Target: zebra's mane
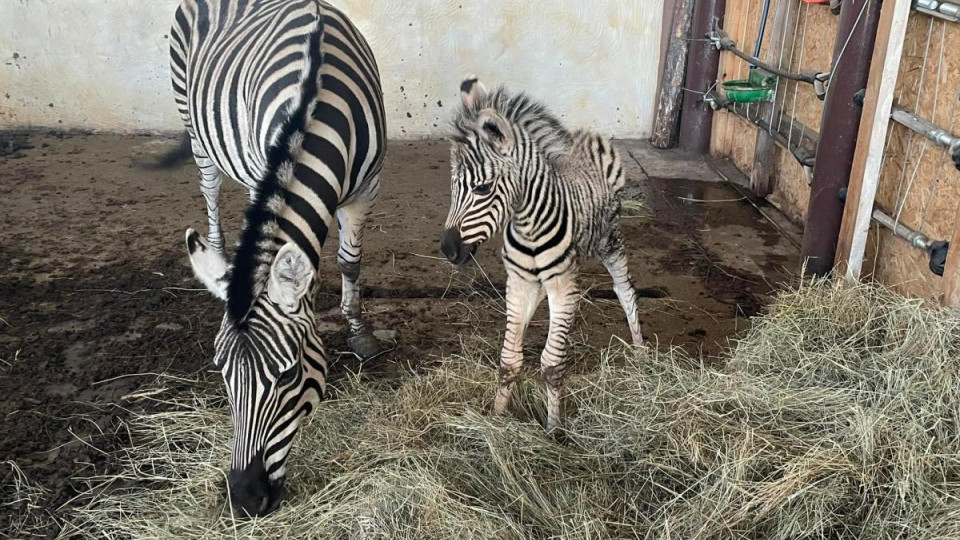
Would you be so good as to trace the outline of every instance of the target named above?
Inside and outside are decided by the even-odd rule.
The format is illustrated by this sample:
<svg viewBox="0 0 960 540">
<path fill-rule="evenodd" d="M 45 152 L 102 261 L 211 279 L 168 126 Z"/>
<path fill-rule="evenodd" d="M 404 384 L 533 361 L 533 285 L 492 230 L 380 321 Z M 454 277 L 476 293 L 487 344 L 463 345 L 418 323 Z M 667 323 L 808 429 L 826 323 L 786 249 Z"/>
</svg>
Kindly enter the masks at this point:
<svg viewBox="0 0 960 540">
<path fill-rule="evenodd" d="M 323 61 L 321 45 L 324 32 L 323 18 L 318 12 L 316 26 L 307 38 L 304 47 L 304 66 L 300 75 L 299 90 L 296 96 L 287 106 L 287 119 L 277 132 L 267 154 L 267 163 L 264 176 L 257 185 L 255 197 L 245 213 L 244 227 L 239 239 L 230 273 L 227 289 L 227 314 L 234 323 L 243 324 L 255 300 L 265 285 L 274 258 L 279 248 L 274 239 L 278 229 L 277 216 L 285 205 L 284 191 L 292 179 L 294 168 L 301 154 L 305 131 L 313 113 L 320 84 L 318 73 Z"/>
<path fill-rule="evenodd" d="M 476 140 L 476 131 L 481 128 L 478 124 L 480 112 L 486 109 L 493 109 L 512 124 L 518 126 L 534 140 L 544 157 L 550 160 L 554 160 L 568 153 L 572 145 L 572 135 L 546 107 L 523 92 L 512 92 L 503 87 L 498 87 L 475 101 L 470 107 L 461 105 L 453 121 L 454 134 L 453 139 L 462 142 Z"/>
</svg>

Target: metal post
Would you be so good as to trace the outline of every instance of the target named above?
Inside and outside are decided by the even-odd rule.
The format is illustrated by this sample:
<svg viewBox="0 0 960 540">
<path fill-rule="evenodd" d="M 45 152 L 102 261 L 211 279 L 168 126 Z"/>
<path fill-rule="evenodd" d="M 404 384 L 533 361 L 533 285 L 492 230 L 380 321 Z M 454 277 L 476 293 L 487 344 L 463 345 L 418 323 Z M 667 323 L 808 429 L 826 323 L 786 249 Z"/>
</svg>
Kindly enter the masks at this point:
<svg viewBox="0 0 960 540">
<path fill-rule="evenodd" d="M 882 3 L 876 0 L 849 0 L 843 2 L 834 54 L 832 77 L 822 116 L 823 120 L 804 233 L 801 259 L 806 265 L 806 270 L 813 275 L 826 275 L 834 268 L 837 245 L 843 217 L 844 207 L 837 197 L 840 190 L 847 187 L 856 149 L 861 116 L 861 105 L 856 104 L 854 96 L 867 86 Z"/>
<path fill-rule="evenodd" d="M 722 21 L 726 7 L 726 0 L 698 0 L 695 4 L 691 35 L 692 41 L 689 49 L 685 85 L 688 91 L 684 95 L 683 105 L 681 114 L 680 145 L 682 149 L 701 154 L 709 153 L 711 136 L 713 111 L 709 105 L 703 102 L 703 95 L 716 83 L 719 66 L 720 53 L 705 37 L 716 27 L 722 27 Z"/>
</svg>

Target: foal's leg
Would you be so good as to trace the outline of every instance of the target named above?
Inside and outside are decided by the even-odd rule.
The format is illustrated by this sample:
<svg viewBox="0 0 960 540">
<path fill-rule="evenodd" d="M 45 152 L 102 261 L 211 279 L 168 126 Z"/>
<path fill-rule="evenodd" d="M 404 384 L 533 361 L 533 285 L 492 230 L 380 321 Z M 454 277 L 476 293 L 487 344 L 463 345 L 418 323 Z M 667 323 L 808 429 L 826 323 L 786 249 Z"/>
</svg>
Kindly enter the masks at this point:
<svg viewBox="0 0 960 540">
<path fill-rule="evenodd" d="M 562 386 L 566 368 L 565 358 L 569 342 L 568 335 L 574 320 L 579 298 L 576 282 L 576 271 L 572 269 L 545 282 L 544 282 L 550 310 L 550 326 L 547 341 L 541 357 L 541 373 L 546 389 L 546 406 L 547 410 L 546 429 L 550 431 L 559 426 L 562 419 L 561 410 Z"/>
<path fill-rule="evenodd" d="M 642 341 L 641 327 L 639 320 L 636 291 L 627 266 L 627 259 L 619 227 L 612 231 L 607 253 L 602 258 L 602 262 L 613 279 L 615 292 L 626 315 L 632 337 L 633 345 L 641 345 Z"/>
<path fill-rule="evenodd" d="M 204 197 L 208 222 L 207 242 L 217 253 L 223 253 L 224 239 L 220 226 L 219 203 L 219 197 L 223 176 L 218 168 L 195 139 L 191 137 L 191 145 L 194 158 L 200 172 L 200 189 Z"/>
<path fill-rule="evenodd" d="M 522 366 L 522 347 L 524 334 L 535 311 L 543 297 L 543 292 L 539 282 L 528 281 L 508 271 L 506 294 L 507 323 L 499 370 L 499 385 L 495 399 L 494 410 L 496 414 L 506 414 L 518 376 Z"/>
<path fill-rule="evenodd" d="M 342 274 L 342 289 L 341 310 L 347 321 L 349 329 L 348 345 L 354 353 L 362 359 L 369 359 L 385 351 L 385 347 L 379 342 L 363 319 L 360 299 L 361 295 L 358 283 L 361 265 L 363 233 L 376 193 L 360 197 L 337 209 L 337 217 L 339 225 L 339 245 L 337 262 Z"/>
</svg>

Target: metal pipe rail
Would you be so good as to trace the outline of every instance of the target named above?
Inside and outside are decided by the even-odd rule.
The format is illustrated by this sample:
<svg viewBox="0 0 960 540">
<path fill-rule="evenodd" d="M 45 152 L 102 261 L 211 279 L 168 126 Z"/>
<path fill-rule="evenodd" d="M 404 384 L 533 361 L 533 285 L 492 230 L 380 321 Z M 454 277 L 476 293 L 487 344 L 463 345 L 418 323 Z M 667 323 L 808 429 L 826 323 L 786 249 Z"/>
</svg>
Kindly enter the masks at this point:
<svg viewBox="0 0 960 540">
<path fill-rule="evenodd" d="M 898 123 L 925 137 L 940 146 L 945 147 L 960 171 L 960 137 L 955 136 L 948 131 L 898 106 L 894 106 L 891 118 Z"/>
<path fill-rule="evenodd" d="M 760 68 L 779 77 L 795 81 L 807 83 L 813 85 L 822 84 L 829 80 L 830 74 L 811 70 L 806 71 L 799 73 L 795 73 L 778 68 L 766 63 L 759 59 L 744 52 L 736 47 L 736 42 L 731 39 L 724 29 L 716 28 L 707 37 L 718 50 L 727 51 L 742 59 L 752 66 Z"/>
<path fill-rule="evenodd" d="M 960 22 L 960 4 L 952 2 L 943 2 L 935 0 L 916 0 L 913 7 L 916 11 L 952 22 Z"/>
<path fill-rule="evenodd" d="M 838 191 L 849 184 L 856 151 L 858 134 L 863 115 L 863 101 L 855 99 L 858 93 L 867 87 L 881 14 L 881 5 L 875 0 L 844 0 L 838 22 L 837 35 L 847 37 L 835 41 L 831 69 L 838 75 L 833 78 L 824 106 L 820 129 L 820 143 L 817 148 L 817 164 L 812 181 L 804 227 L 801 257 L 808 272 L 818 276 L 829 275 L 835 268 L 837 248 L 843 221 L 844 207 L 836 197 Z"/>
<path fill-rule="evenodd" d="M 787 134 L 782 133 L 779 129 L 774 129 L 765 119 L 749 115 L 744 106 L 735 103 L 713 92 L 709 92 L 703 97 L 704 102 L 710 105 L 714 110 L 722 108 L 744 119 L 770 134 L 778 145 L 791 152 L 794 157 L 809 173 L 816 163 L 816 149 L 819 136 L 816 132 L 785 116 L 780 124 L 786 124 L 789 130 Z M 790 139 L 796 141 L 796 146 L 790 147 Z"/>
<path fill-rule="evenodd" d="M 890 230 L 894 235 L 906 241 L 913 247 L 922 250 L 928 254 L 930 258 L 929 268 L 931 272 L 939 276 L 943 275 L 950 242 L 931 239 L 922 233 L 911 228 L 899 222 L 893 217 L 887 214 L 875 205 L 871 216 L 873 220 Z M 837 196 L 842 202 L 846 202 L 847 191 L 844 187 Z"/>
<path fill-rule="evenodd" d="M 871 217 L 877 222 L 891 230 L 895 235 L 905 240 L 913 247 L 920 249 L 929 253 L 938 241 L 932 240 L 922 233 L 904 225 L 879 209 L 875 208 Z"/>
<path fill-rule="evenodd" d="M 695 0 L 694 6 L 691 37 L 698 38 L 691 41 L 688 52 L 683 102 L 681 113 L 679 147 L 683 150 L 699 154 L 709 154 L 712 130 L 713 110 L 703 102 L 702 96 L 712 88 L 718 77 L 720 53 L 710 42 L 703 38 L 709 35 L 716 25 L 715 21 L 724 17 L 727 0 Z"/>
</svg>

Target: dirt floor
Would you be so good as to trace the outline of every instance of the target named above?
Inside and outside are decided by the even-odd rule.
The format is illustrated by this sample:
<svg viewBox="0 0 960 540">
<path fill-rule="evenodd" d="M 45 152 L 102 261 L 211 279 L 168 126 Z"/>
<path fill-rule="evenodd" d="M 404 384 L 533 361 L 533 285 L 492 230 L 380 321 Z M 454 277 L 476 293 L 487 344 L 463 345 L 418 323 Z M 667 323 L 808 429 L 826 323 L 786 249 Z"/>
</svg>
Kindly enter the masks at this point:
<svg viewBox="0 0 960 540">
<path fill-rule="evenodd" d="M 13 464 L 52 493 L 41 510 L 52 512 L 70 499 L 84 476 L 111 470 L 109 452 L 125 442 L 122 420 L 129 394 L 156 381 L 156 373 L 208 371 L 213 340 L 223 308 L 192 277 L 182 240 L 186 227 L 206 228 L 195 166 L 187 163 L 168 171 L 145 170 L 134 163 L 173 144 L 171 139 L 135 135 L 0 134 L 0 397 L 0 537 L 12 513 L 25 511 L 15 500 Z M 640 302 L 645 334 L 660 347 L 675 345 L 710 355 L 719 351 L 762 307 L 770 292 L 797 271 L 796 233 L 781 221 L 776 227 L 701 162 L 676 153 L 656 153 L 640 142 L 623 142 L 631 193 L 645 208 L 632 205 L 623 222 L 632 272 L 644 297 Z M 366 235 L 363 278 L 367 316 L 377 329 L 395 331 L 398 349 L 364 368 L 372 376 L 434 364 L 459 350 L 464 336 L 480 336 L 496 350 L 504 322 L 500 309 L 504 277 L 496 244 L 481 247 L 477 265 L 457 270 L 439 257 L 438 239 L 449 201 L 448 150 L 445 142 L 393 142 L 385 165 L 382 193 Z M 572 355 L 588 370 L 592 351 L 630 333 L 601 266 L 592 262 L 584 265 L 583 284 L 586 291 Z M 318 275 L 323 282 L 319 305 L 326 345 L 336 363 L 333 376 L 359 365 L 345 350 L 345 325 L 338 308 L 340 279 L 331 248 Z M 237 184 L 224 184 L 222 203 L 229 243 L 235 240 L 247 194 Z M 544 340 L 546 319 L 540 312 L 528 339 L 529 358 L 535 359 Z"/>
</svg>

